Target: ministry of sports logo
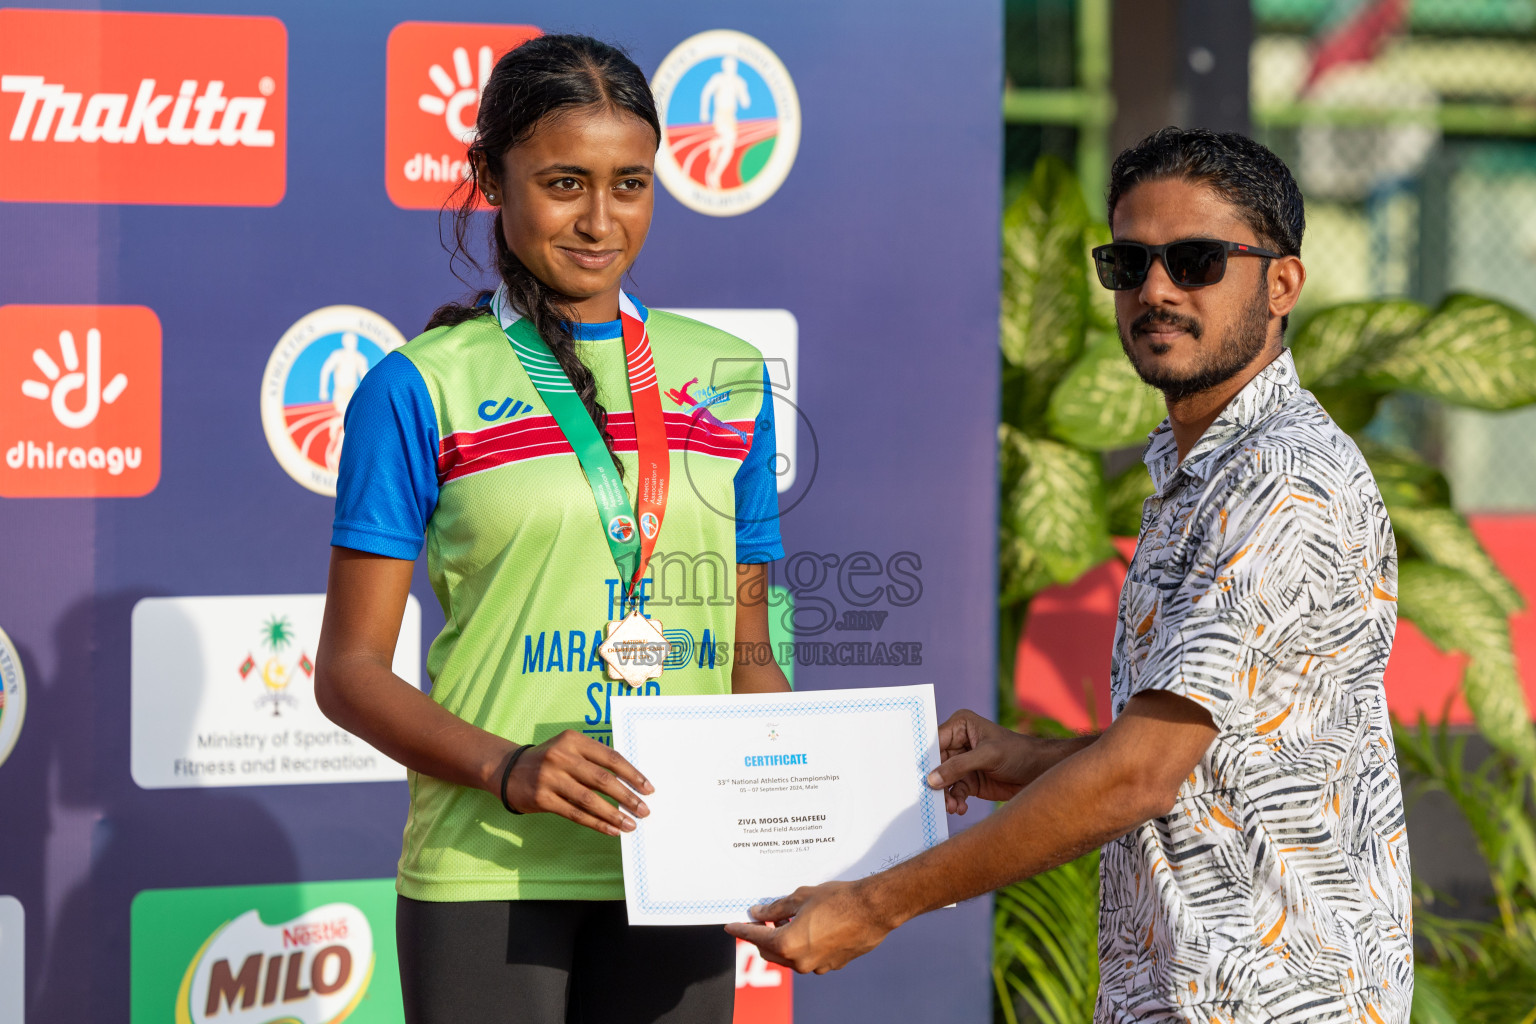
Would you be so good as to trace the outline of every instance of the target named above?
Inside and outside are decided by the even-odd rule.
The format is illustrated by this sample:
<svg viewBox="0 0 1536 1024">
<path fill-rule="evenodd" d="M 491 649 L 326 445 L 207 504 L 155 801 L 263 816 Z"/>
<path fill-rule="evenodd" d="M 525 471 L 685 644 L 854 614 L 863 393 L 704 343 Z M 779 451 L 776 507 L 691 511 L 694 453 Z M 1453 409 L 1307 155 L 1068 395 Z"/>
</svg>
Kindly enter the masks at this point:
<svg viewBox="0 0 1536 1024">
<path fill-rule="evenodd" d="M 384 356 L 405 343 L 403 335 L 383 316 L 358 306 L 328 306 L 306 315 L 287 330 L 271 355 L 263 378 L 261 396 L 262 420 L 268 443 L 280 465 L 296 482 L 319 494 L 334 497 L 344 435 L 343 419 L 348 403 L 363 378 Z"/>
<path fill-rule="evenodd" d="M 19 657 L 14 646 L 4 631 L 0 629 L 0 764 L 4 763 L 14 746 L 21 730 L 26 709 L 26 692 L 24 675 Z"/>
<path fill-rule="evenodd" d="M 130 620 L 130 768 L 135 783 L 146 789 L 312 784 L 400 780 L 405 769 L 325 718 L 315 701 L 313 643 L 320 633 L 325 604 L 324 594 L 147 597 L 135 603 Z M 420 676 L 420 606 L 413 596 L 407 600 L 392 665 L 394 673 L 415 685 Z"/>
<path fill-rule="evenodd" d="M 690 37 L 670 52 L 653 75 L 652 86 L 664 128 L 663 143 L 657 155 L 657 174 L 672 195 L 690 209 L 713 216 L 731 216 L 751 211 L 771 197 L 787 178 L 798 149 L 801 122 L 798 97 L 791 77 L 772 50 L 755 38 L 736 30 L 709 30 Z"/>
</svg>

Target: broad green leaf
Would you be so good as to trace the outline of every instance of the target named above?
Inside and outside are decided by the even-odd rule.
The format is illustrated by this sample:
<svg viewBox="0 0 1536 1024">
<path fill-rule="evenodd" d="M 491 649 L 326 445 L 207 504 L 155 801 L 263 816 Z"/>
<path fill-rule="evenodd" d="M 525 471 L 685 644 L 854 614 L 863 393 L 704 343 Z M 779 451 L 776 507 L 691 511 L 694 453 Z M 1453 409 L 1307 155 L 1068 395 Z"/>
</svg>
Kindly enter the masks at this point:
<svg viewBox="0 0 1536 1024">
<path fill-rule="evenodd" d="M 999 425 L 999 479 L 1003 521 L 1000 525 L 998 546 L 999 568 L 999 605 L 1006 608 L 1024 600 L 1054 582 L 1033 542 L 1018 536 L 1008 523 L 1008 505 L 1014 489 L 1029 467 L 1028 438 L 1006 422 Z"/>
<path fill-rule="evenodd" d="M 1532 725 L 1530 709 L 1525 699 L 1522 682 L 1512 653 L 1507 651 L 1476 654 L 1467 667 L 1463 683 L 1463 694 L 1480 730 L 1492 746 L 1510 755 L 1526 766 L 1536 766 L 1536 728 Z"/>
<path fill-rule="evenodd" d="M 1362 447 L 1392 519 L 1395 532 L 1417 554 L 1431 563 L 1460 570 L 1478 583 L 1507 616 L 1525 606 L 1519 592 L 1492 561 L 1463 518 L 1450 508 L 1450 488 L 1443 474 L 1411 452 L 1366 443 Z"/>
<path fill-rule="evenodd" d="M 1054 384 L 1082 351 L 1087 314 L 1087 262 L 1084 256 L 1084 233 L 1089 217 L 1079 184 L 1069 168 L 1057 159 L 1040 160 L 1029 183 L 1003 217 L 1003 280 L 1000 329 L 1001 347 L 1007 368 L 1019 381 L 1021 391 L 1016 408 L 1007 409 L 1008 418 L 1023 429 L 1042 414 Z"/>
<path fill-rule="evenodd" d="M 1460 988 L 1446 972 L 1420 965 L 1415 969 L 1412 1007 L 1410 1020 L 1412 1024 L 1464 1024 L 1462 1012 L 1453 995 Z"/>
<path fill-rule="evenodd" d="M 1400 389 L 1430 396 L 1452 404 L 1490 410 L 1510 409 L 1536 402 L 1536 322 L 1515 308 L 1493 300 L 1464 294 L 1449 296 L 1420 329 L 1396 345 L 1386 357 L 1365 371 L 1365 381 L 1382 390 Z"/>
<path fill-rule="evenodd" d="M 1151 476 L 1144 464 L 1137 462 L 1109 481 L 1106 487 L 1106 501 L 1109 529 L 1112 535 L 1126 537 L 1139 536 L 1143 506 L 1154 490 Z"/>
<path fill-rule="evenodd" d="M 1391 448 L 1369 442 L 1361 442 L 1360 449 L 1365 456 L 1385 502 L 1389 508 L 1449 507 L 1451 499 L 1449 483 L 1441 472 L 1411 452 L 1403 449 Z"/>
<path fill-rule="evenodd" d="M 1536 765 L 1536 736 L 1512 652 L 1506 614 L 1480 584 L 1464 571 L 1415 559 L 1403 559 L 1399 567 L 1399 614 L 1413 623 L 1441 650 L 1463 652 L 1471 656 L 1463 682 L 1463 693 L 1480 730 L 1494 747 L 1528 765 Z"/>
<path fill-rule="evenodd" d="M 1525 606 L 1518 591 L 1496 566 L 1461 515 L 1449 508 L 1419 508 L 1388 505 L 1394 530 L 1400 539 L 1407 541 L 1418 554 L 1432 563 L 1461 570 L 1479 584 L 1492 598 L 1506 616 L 1520 610 Z"/>
<path fill-rule="evenodd" d="M 1109 541 L 1100 457 L 1050 440 L 1026 437 L 1010 429 L 1005 441 L 1022 455 L 1024 469 L 1015 481 L 1003 481 L 1002 527 L 1017 546 L 1012 556 L 1020 566 L 1032 565 L 1035 559 L 1052 583 L 1068 583 L 1114 553 Z"/>
<path fill-rule="evenodd" d="M 1347 433 L 1354 434 L 1365 429 L 1374 417 L 1384 394 L 1361 387 L 1340 386 L 1336 387 L 1316 387 L 1311 389 L 1314 396 L 1338 426 Z"/>
<path fill-rule="evenodd" d="M 998 428 L 999 489 L 1001 498 L 1005 500 L 1018 478 L 1022 476 L 1028 466 L 1028 436 L 1009 422 L 1001 422 Z"/>
<path fill-rule="evenodd" d="M 1005 528 L 999 533 L 999 606 L 1007 607 L 1026 600 L 1054 582 L 1043 561 L 1038 550 L 1033 544 L 1018 537 Z"/>
<path fill-rule="evenodd" d="M 1475 658 L 1509 652 L 1510 640 L 1507 617 L 1498 604 L 1476 580 L 1466 573 L 1451 567 L 1435 565 L 1422 559 L 1400 559 L 1398 587 L 1399 614 L 1414 623 L 1436 646 L 1445 651 L 1460 651 Z"/>
<path fill-rule="evenodd" d="M 1093 248 L 1112 241 L 1112 234 L 1109 225 L 1093 220 L 1085 228 L 1083 238 L 1083 257 L 1086 262 L 1085 280 L 1087 292 L 1089 327 L 1116 332 L 1117 326 L 1114 292 L 1105 288 L 1099 283 L 1091 252 Z"/>
<path fill-rule="evenodd" d="M 1312 316 L 1296 336 L 1290 347 L 1302 385 L 1311 389 L 1341 383 L 1370 368 L 1404 338 L 1420 327 L 1431 314 L 1428 307 L 1408 299 L 1394 299 L 1383 301 L 1353 302 L 1327 308 Z"/>
<path fill-rule="evenodd" d="M 1047 415 L 1051 434 L 1076 446 L 1102 451 L 1142 444 L 1148 435 L 1167 415 L 1166 405 L 1160 393 L 1142 382 L 1122 349 L 1117 333 L 1096 332 L 1088 348 L 1061 380 L 1051 395 Z"/>
</svg>

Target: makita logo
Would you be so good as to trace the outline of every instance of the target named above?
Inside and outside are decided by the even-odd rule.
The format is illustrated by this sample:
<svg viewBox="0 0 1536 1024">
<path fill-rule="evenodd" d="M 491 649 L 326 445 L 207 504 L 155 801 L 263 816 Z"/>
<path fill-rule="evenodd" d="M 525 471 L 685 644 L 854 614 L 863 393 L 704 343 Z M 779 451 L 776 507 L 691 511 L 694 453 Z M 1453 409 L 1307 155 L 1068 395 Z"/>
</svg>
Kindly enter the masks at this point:
<svg viewBox="0 0 1536 1024">
<path fill-rule="evenodd" d="M 283 23 L 276 18 L 0 8 L 0 201 L 20 201 L 258 206 L 279 203 L 286 188 L 287 35 Z"/>
<path fill-rule="evenodd" d="M 267 149 L 275 145 L 275 132 L 260 127 L 267 103 L 266 97 L 224 96 L 225 82 L 214 80 L 201 86 L 197 80 L 183 80 L 177 92 L 158 92 L 156 79 L 143 78 L 131 102 L 128 93 L 85 93 L 67 91 L 64 85 L 49 82 L 37 75 L 0 75 L 0 93 L 20 93 L 21 102 L 9 133 L 10 141 L 38 141 L 133 144 L 141 141 L 150 145 L 247 146 Z M 275 89 L 274 81 L 264 76 L 259 87 L 269 96 Z"/>
</svg>

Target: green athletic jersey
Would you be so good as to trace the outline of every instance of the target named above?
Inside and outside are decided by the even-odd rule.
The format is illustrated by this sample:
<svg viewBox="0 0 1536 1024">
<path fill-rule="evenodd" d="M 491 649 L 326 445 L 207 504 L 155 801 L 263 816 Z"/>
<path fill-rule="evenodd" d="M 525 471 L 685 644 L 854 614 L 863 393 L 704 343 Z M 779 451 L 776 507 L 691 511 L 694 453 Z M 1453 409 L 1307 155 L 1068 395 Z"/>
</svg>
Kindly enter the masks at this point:
<svg viewBox="0 0 1536 1024">
<path fill-rule="evenodd" d="M 607 621 L 621 617 L 621 588 L 589 483 L 495 319 L 485 315 L 456 326 L 430 330 L 382 360 L 364 379 L 347 409 L 333 544 L 413 560 L 425 544 L 429 577 L 447 620 L 427 655 L 432 698 L 461 718 L 519 743 L 539 743 L 567 728 L 610 743 L 609 697 L 628 688 L 607 678 L 595 650 Z M 671 459 L 669 499 L 656 550 L 637 599 L 642 613 L 661 621 L 672 651 L 662 676 L 636 692 L 691 695 L 729 693 L 736 563 L 779 559 L 771 392 L 759 351 L 731 335 L 686 318 L 642 307 L 660 384 Z M 410 808 L 399 867 L 398 892 L 421 901 L 623 898 L 618 841 L 549 813 L 510 816 L 493 794 L 410 772 Z M 620 323 L 576 326 L 579 352 L 596 377 L 632 504 L 638 466 Z"/>
</svg>

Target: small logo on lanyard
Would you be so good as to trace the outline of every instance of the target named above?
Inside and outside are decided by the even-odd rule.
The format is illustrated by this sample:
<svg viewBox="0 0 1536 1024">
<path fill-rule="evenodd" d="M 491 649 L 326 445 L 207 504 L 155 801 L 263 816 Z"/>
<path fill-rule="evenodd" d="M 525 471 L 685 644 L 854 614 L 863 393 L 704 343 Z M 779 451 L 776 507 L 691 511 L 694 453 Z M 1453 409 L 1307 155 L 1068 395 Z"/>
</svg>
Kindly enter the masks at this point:
<svg viewBox="0 0 1536 1024">
<path fill-rule="evenodd" d="M 645 512 L 640 515 L 639 522 L 643 536 L 647 539 L 654 539 L 659 529 L 659 522 L 656 516 L 650 512 Z"/>
</svg>

